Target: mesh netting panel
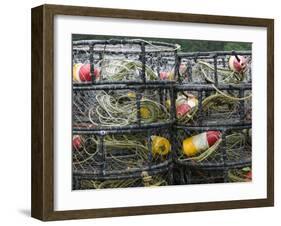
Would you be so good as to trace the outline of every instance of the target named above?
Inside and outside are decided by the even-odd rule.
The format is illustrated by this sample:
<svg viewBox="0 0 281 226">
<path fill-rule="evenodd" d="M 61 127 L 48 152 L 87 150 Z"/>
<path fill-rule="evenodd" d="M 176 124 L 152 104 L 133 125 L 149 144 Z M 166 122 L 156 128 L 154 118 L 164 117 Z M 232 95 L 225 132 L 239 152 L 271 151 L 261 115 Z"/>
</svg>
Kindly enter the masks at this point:
<svg viewBox="0 0 281 226">
<path fill-rule="evenodd" d="M 74 83 L 92 83 L 91 77 L 83 78 L 85 70 L 80 71 L 80 66 L 82 65 L 87 66 L 87 73 L 90 69 L 90 65 L 94 67 L 93 73 L 95 77 L 95 83 L 104 82 L 121 82 L 123 81 L 140 82 L 144 80 L 149 81 L 171 81 L 175 80 L 175 68 L 176 58 L 175 51 L 180 47 L 176 45 L 164 43 L 158 43 L 142 41 L 136 41 L 137 44 L 127 43 L 119 39 L 115 44 L 109 44 L 105 41 L 104 44 L 95 44 L 91 50 L 91 45 L 94 41 L 85 42 L 79 45 L 75 44 L 73 48 L 73 65 Z"/>
<path fill-rule="evenodd" d="M 251 162 L 251 140 L 250 129 L 237 130 L 235 129 L 229 130 L 226 132 L 216 132 L 220 133 L 213 136 L 218 136 L 213 139 L 211 147 L 208 143 L 208 139 L 205 131 L 197 132 L 186 129 L 178 129 L 177 134 L 175 141 L 175 148 L 177 151 L 177 158 L 179 163 L 195 167 L 208 168 L 208 167 L 219 168 L 223 168 L 227 166 L 231 166 L 235 165 L 248 163 Z M 201 134 L 202 135 L 199 137 L 195 135 Z"/>
<path fill-rule="evenodd" d="M 176 101 L 176 110 L 177 120 L 179 124 L 189 126 L 205 126 L 228 125 L 251 123 L 252 102 L 251 99 L 251 90 L 245 90 L 241 88 L 241 90 L 234 89 L 223 90 L 222 88 L 219 92 L 215 90 L 204 90 L 204 86 L 200 91 L 188 90 L 188 88 L 177 91 Z"/>
<path fill-rule="evenodd" d="M 139 127 L 137 126 L 147 125 L 151 126 L 159 124 L 171 123 L 171 95 L 169 89 L 148 89 L 140 91 L 130 90 L 115 90 L 107 91 L 103 90 L 95 91 L 73 91 L 73 128 L 81 128 L 96 129 L 132 126 Z"/>
<path fill-rule="evenodd" d="M 215 67 L 215 61 L 212 53 L 208 54 L 204 54 L 207 56 L 200 56 L 200 53 L 196 53 L 192 55 L 189 54 L 186 58 L 184 55 L 181 59 L 181 63 L 179 67 L 180 80 L 184 83 L 207 84 L 219 82 L 217 83 L 222 84 L 235 84 L 243 82 L 244 83 L 251 83 L 252 80 L 251 75 L 251 68 L 252 58 L 249 53 L 243 54 L 239 54 L 239 58 L 245 59 L 245 68 L 238 72 L 234 70 L 229 65 L 230 57 L 235 57 L 229 52 L 228 54 L 216 56 L 216 61 L 217 67 Z M 215 71 L 217 72 L 217 78 L 216 80 Z"/>
<path fill-rule="evenodd" d="M 206 169 L 192 168 L 185 166 L 179 166 L 174 169 L 174 183 L 178 185 L 193 184 L 201 184 L 218 183 L 222 183 L 225 181 L 224 178 L 224 171 L 222 170 L 212 170 Z"/>
<path fill-rule="evenodd" d="M 155 174 L 151 174 L 146 171 L 144 171 L 137 177 L 136 177 L 121 179 L 116 178 L 114 179 L 81 179 L 78 184 L 79 184 L 77 188 L 74 189 L 95 189 L 114 188 L 119 188 L 140 187 L 147 187 L 164 186 L 168 185 L 168 177 L 167 172 L 159 173 Z"/>
<path fill-rule="evenodd" d="M 123 133 L 119 132 L 115 134 L 102 136 L 98 135 L 73 135 L 73 171 L 76 173 L 86 173 L 101 174 L 105 172 L 109 174 L 118 173 L 127 173 L 145 169 L 146 168 L 155 168 L 167 165 L 171 151 L 171 147 L 169 129 L 163 129 L 159 130 L 153 129 L 148 132 L 137 132 Z"/>
</svg>

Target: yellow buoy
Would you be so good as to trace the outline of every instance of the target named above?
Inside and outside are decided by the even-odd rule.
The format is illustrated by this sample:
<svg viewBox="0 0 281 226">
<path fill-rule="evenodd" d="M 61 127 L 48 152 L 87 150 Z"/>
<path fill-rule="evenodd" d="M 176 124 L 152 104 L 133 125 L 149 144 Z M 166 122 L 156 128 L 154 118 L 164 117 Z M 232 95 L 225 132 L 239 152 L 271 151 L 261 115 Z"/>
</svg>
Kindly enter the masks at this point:
<svg viewBox="0 0 281 226">
<path fill-rule="evenodd" d="M 77 82 L 81 82 L 79 74 L 79 71 L 82 65 L 81 63 L 77 63 L 79 64 L 74 64 L 73 67 L 73 81 Z"/>
<path fill-rule="evenodd" d="M 152 142 L 152 151 L 153 155 L 157 155 L 155 154 L 162 155 L 167 155 L 171 150 L 171 145 L 168 139 L 165 138 L 160 136 L 151 136 Z"/>
<path fill-rule="evenodd" d="M 140 110 L 140 114 L 142 119 L 147 119 L 151 117 L 151 113 L 149 109 L 146 107 L 141 107 Z"/>
</svg>

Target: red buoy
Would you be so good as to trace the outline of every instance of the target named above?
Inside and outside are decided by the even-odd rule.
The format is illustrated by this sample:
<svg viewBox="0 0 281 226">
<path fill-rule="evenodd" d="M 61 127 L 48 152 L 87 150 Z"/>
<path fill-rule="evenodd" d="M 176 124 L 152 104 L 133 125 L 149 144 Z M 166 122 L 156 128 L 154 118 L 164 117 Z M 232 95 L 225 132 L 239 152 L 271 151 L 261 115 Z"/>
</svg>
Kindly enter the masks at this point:
<svg viewBox="0 0 281 226">
<path fill-rule="evenodd" d="M 75 150 L 78 150 L 82 148 L 82 140 L 80 136 L 79 135 L 75 135 L 73 136 L 72 145 Z"/>
<path fill-rule="evenodd" d="M 90 66 L 90 64 L 84 64 L 80 67 L 79 74 L 80 79 L 82 82 L 87 81 L 91 81 Z M 98 78 L 100 74 L 100 70 L 99 69 L 95 67 L 94 70 L 94 74 L 95 78 Z"/>
</svg>

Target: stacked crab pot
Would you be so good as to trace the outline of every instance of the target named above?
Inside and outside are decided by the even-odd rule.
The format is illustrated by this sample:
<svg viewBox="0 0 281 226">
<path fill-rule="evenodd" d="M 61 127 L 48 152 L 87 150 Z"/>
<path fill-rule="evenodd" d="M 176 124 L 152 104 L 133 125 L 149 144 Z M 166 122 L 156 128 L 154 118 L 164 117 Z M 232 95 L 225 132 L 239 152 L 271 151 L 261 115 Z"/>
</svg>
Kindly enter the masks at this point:
<svg viewBox="0 0 281 226">
<path fill-rule="evenodd" d="M 73 41 L 73 68 L 72 73 L 73 83 L 72 148 L 73 190 L 86 189 L 113 188 L 144 186 L 157 186 L 173 184 L 171 169 L 172 153 L 171 129 L 175 120 L 173 112 L 175 112 L 174 96 L 176 56 L 179 45 L 133 39 L 111 40 L 87 40 Z"/>
<path fill-rule="evenodd" d="M 179 53 L 177 61 L 177 83 L 174 98 L 176 123 L 174 124 L 173 147 L 175 150 L 174 158 L 175 164 L 174 172 L 175 184 L 221 183 L 223 182 L 246 181 L 251 181 L 252 176 L 251 167 L 251 73 L 251 51 L 239 52 L 222 52 L 211 52 Z"/>
</svg>

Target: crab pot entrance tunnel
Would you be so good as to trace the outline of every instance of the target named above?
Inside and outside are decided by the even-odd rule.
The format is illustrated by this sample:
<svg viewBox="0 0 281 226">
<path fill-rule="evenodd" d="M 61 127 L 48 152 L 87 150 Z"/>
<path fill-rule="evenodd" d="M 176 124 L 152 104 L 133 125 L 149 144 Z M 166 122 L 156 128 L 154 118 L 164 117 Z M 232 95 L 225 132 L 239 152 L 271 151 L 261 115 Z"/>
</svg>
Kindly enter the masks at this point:
<svg viewBox="0 0 281 226">
<path fill-rule="evenodd" d="M 175 80 L 175 75 L 176 55 L 179 45 L 161 42 L 132 39 L 121 40 L 117 39 L 112 39 L 108 40 L 95 40 L 73 41 L 73 76 L 74 84 L 102 84 L 119 83 L 123 84 L 128 83 L 153 83 L 157 82 L 168 83 Z"/>
</svg>

